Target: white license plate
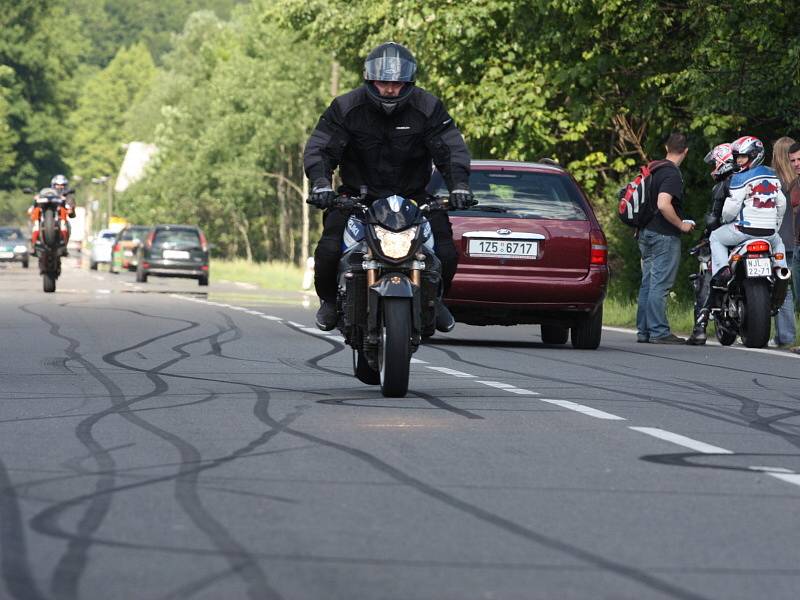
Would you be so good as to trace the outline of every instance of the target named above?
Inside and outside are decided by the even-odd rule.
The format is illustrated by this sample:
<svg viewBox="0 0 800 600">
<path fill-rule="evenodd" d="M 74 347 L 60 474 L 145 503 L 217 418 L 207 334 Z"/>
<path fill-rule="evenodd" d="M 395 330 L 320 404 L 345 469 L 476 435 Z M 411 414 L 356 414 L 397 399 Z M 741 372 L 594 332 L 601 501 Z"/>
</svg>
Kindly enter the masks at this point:
<svg viewBox="0 0 800 600">
<path fill-rule="evenodd" d="M 163 259 L 190 259 L 190 254 L 188 251 L 174 250 L 163 250 Z"/>
<path fill-rule="evenodd" d="M 4 252 L 0 252 L 0 258 L 3 259 L 13 258 L 14 257 L 14 253 L 13 252 L 9 252 L 3 251 Z"/>
<path fill-rule="evenodd" d="M 487 239 L 470 239 L 468 243 L 468 255 L 475 257 L 495 257 L 529 259 L 536 259 L 538 256 L 538 241 L 532 240 L 509 240 Z"/>
<path fill-rule="evenodd" d="M 746 259 L 747 275 L 749 277 L 766 277 L 771 275 L 771 259 L 767 258 L 760 258 L 756 259 Z"/>
</svg>

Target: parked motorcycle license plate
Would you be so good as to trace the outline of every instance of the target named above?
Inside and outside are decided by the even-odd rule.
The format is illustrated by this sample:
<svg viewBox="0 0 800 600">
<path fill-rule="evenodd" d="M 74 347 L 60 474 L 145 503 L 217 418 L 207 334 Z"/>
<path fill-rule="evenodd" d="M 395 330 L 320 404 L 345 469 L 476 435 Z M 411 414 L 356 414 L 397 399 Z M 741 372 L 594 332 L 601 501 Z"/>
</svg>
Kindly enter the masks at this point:
<svg viewBox="0 0 800 600">
<path fill-rule="evenodd" d="M 760 258 L 756 259 L 746 259 L 747 277 L 766 277 L 771 275 L 771 260 L 768 258 Z"/>
<path fill-rule="evenodd" d="M 470 239 L 468 243 L 468 255 L 475 257 L 494 257 L 528 259 L 534 259 L 538 258 L 538 242 L 529 240 L 507 240 L 485 239 Z"/>
<path fill-rule="evenodd" d="M 174 259 L 178 260 L 183 259 L 189 259 L 191 254 L 187 251 L 175 250 L 163 250 L 163 259 Z"/>
<path fill-rule="evenodd" d="M 7 259 L 15 257 L 13 252 L 9 252 L 3 251 L 5 252 L 0 252 L 0 259 Z"/>
</svg>

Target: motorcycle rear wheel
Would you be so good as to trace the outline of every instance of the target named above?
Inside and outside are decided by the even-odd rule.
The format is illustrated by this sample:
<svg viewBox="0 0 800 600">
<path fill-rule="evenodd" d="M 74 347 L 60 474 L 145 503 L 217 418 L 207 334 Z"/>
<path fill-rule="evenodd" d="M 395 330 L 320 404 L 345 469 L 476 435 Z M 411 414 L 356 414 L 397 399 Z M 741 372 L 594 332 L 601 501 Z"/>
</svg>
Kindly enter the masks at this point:
<svg viewBox="0 0 800 600">
<path fill-rule="evenodd" d="M 56 291 L 56 279 L 51 272 L 46 272 L 42 274 L 43 284 L 43 291 L 46 293 L 52 293 Z"/>
<path fill-rule="evenodd" d="M 383 320 L 382 344 L 379 357 L 381 392 L 386 397 L 403 397 L 407 394 L 410 371 L 412 319 L 411 312 L 411 301 L 406 298 L 382 298 Z"/>
<path fill-rule="evenodd" d="M 747 280 L 744 285 L 745 301 L 741 335 L 743 343 L 749 348 L 764 348 L 768 343 L 771 325 L 770 312 L 770 290 L 766 279 Z"/>
</svg>

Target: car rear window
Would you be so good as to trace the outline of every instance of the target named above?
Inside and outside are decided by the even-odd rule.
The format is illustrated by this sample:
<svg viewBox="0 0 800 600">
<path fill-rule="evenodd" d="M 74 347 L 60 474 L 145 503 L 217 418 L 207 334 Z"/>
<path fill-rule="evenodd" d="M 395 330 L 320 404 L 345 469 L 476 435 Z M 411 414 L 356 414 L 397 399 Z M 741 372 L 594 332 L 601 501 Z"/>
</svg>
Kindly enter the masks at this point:
<svg viewBox="0 0 800 600">
<path fill-rule="evenodd" d="M 200 240 L 197 230 L 177 229 L 170 230 L 158 230 L 153 242 L 153 247 L 161 247 L 169 249 L 190 249 L 200 247 Z"/>
<path fill-rule="evenodd" d="M 112 232 L 104 232 L 106 233 L 102 233 L 101 237 L 104 239 L 108 240 L 112 240 L 116 237 L 116 233 Z"/>
<path fill-rule="evenodd" d="M 122 232 L 120 240 L 123 241 L 131 241 L 135 239 L 140 240 L 145 237 L 148 228 L 128 228 Z"/>
<path fill-rule="evenodd" d="M 468 211 L 472 213 L 501 213 L 520 218 L 587 221 L 580 193 L 572 180 L 564 174 L 523 171 L 497 170 L 473 170 L 470 176 L 470 186 L 479 204 Z M 429 189 L 435 195 L 447 196 L 448 191 L 440 173 L 434 172 Z"/>
</svg>

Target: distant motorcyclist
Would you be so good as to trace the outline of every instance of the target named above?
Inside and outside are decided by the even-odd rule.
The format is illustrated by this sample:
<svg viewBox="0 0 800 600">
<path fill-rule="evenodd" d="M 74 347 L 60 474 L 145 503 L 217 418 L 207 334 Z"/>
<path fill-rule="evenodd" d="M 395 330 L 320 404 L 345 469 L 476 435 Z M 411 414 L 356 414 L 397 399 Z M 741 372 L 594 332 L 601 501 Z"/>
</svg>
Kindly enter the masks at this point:
<svg viewBox="0 0 800 600">
<path fill-rule="evenodd" d="M 395 194 L 422 202 L 427 198 L 426 187 L 430 179 L 432 161 L 441 173 L 450 192 L 450 205 L 457 209 L 469 208 L 474 202 L 469 186 L 470 156 L 462 136 L 439 99 L 415 85 L 417 64 L 411 52 L 399 43 L 388 42 L 379 45 L 369 53 L 364 63 L 363 85 L 335 99 L 321 117 L 305 148 L 303 167 L 313 187 L 308 202 L 325 211 L 323 232 L 315 251 L 315 288 L 321 302 L 315 319 L 320 330 L 331 330 L 337 325 L 337 270 L 348 212 L 332 206 L 337 195 L 332 186 L 333 171 L 338 167 L 342 183 L 337 193 L 356 196 L 364 186 L 367 191 L 367 204 L 375 199 Z M 434 211 L 428 217 L 434 237 L 436 255 L 441 262 L 441 275 L 444 291 L 448 289 L 456 270 L 458 255 L 453 242 L 450 222 L 445 211 Z M 441 331 L 451 331 L 455 320 L 440 300 L 437 306 L 436 327 Z"/>
<path fill-rule="evenodd" d="M 720 226 L 723 206 L 730 192 L 730 179 L 736 168 L 736 163 L 734 159 L 730 143 L 723 143 L 716 146 L 705 156 L 704 162 L 713 166 L 710 174 L 715 183 L 711 193 L 711 202 L 707 215 L 706 226 L 693 251 L 709 244 L 709 237 L 714 230 Z M 704 317 L 697 320 L 691 335 L 687 340 L 688 345 L 704 345 L 707 339 L 706 330 L 708 322 L 708 310 L 705 305 L 710 292 L 710 281 L 706 276 L 696 283 L 697 287 L 695 299 L 695 314 Z"/>
<path fill-rule="evenodd" d="M 710 242 L 712 257 L 712 268 L 711 291 L 701 316 L 707 322 L 709 312 L 719 305 L 719 301 L 732 275 L 728 263 L 729 247 L 736 246 L 750 239 L 758 238 L 767 240 L 770 244 L 774 255 L 780 255 L 774 260 L 777 266 L 786 267 L 783 242 L 778 232 L 786 209 L 786 200 L 781 188 L 780 180 L 772 169 L 762 165 L 765 154 L 763 143 L 753 136 L 743 136 L 733 142 L 731 148 L 737 168 L 729 183 L 730 193 L 724 203 L 721 215 L 722 225 L 711 233 Z"/>
</svg>

